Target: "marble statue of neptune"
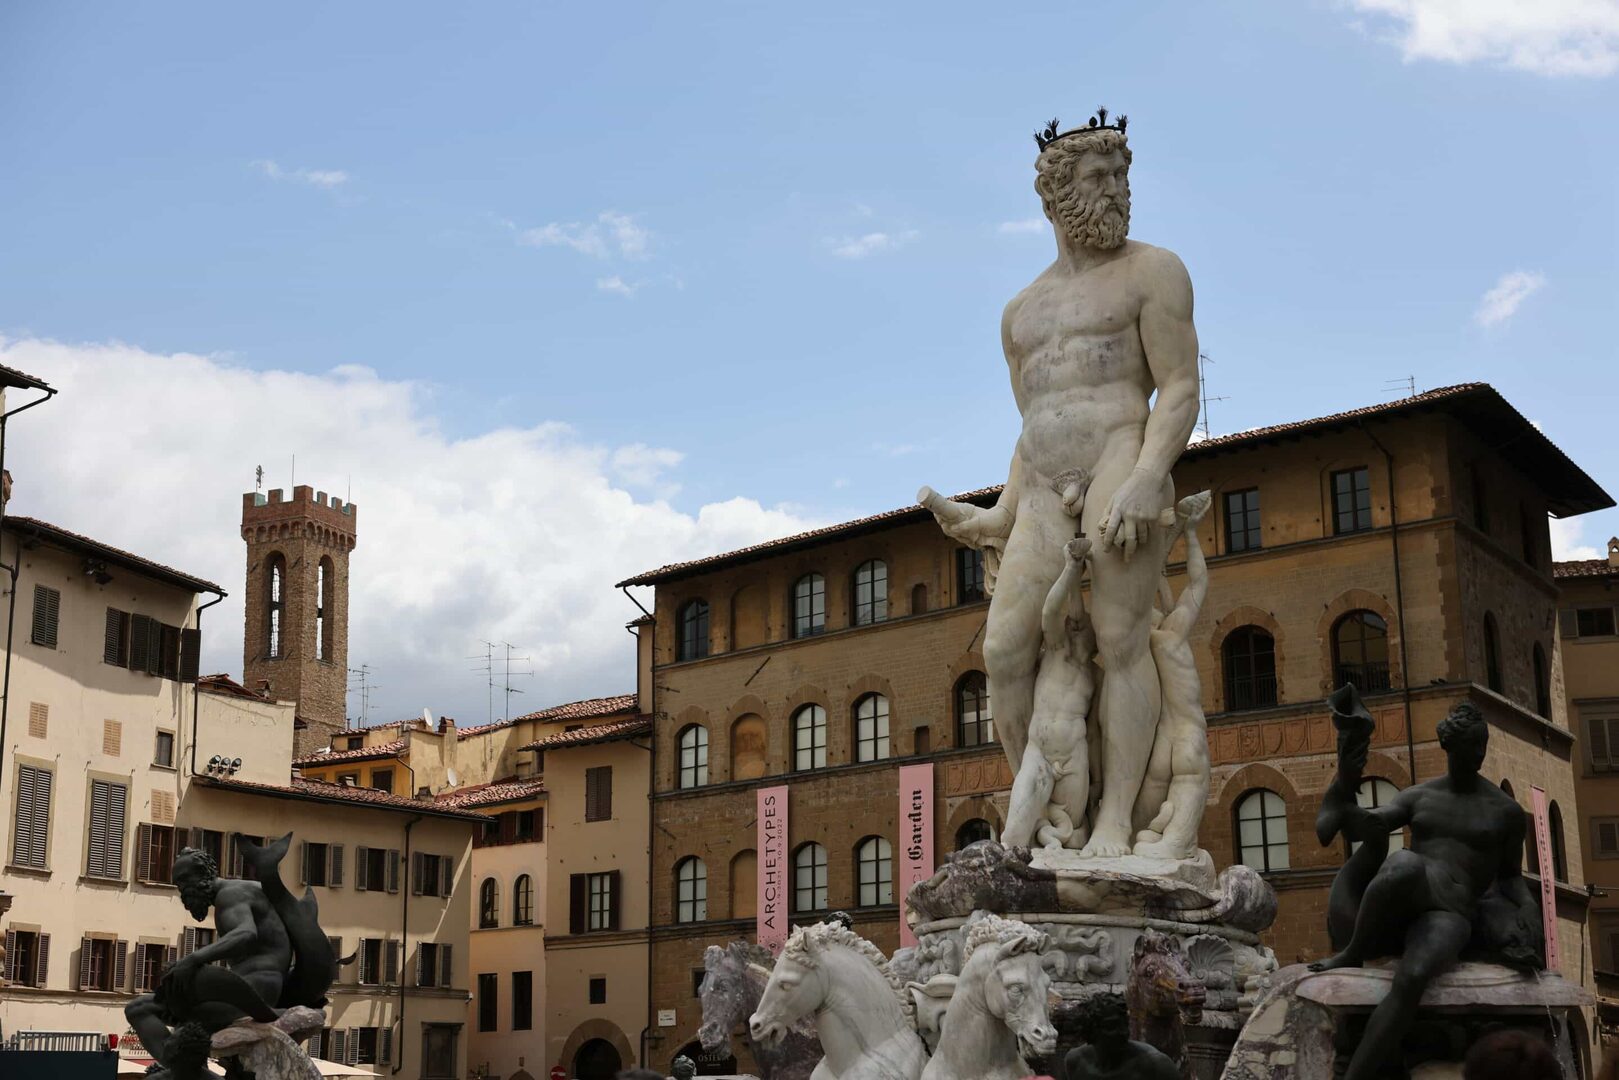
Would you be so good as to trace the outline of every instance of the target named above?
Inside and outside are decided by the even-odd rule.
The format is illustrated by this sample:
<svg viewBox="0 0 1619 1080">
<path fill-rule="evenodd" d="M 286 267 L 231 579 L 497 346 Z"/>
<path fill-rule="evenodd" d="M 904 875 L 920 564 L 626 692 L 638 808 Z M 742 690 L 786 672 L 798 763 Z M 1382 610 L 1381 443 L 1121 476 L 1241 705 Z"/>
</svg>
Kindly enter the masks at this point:
<svg viewBox="0 0 1619 1080">
<path fill-rule="evenodd" d="M 1100 787 L 1082 855 L 1098 857 L 1129 854 L 1134 840 L 1132 815 L 1152 751 L 1160 712 L 1160 681 L 1150 646 L 1154 595 L 1175 529 L 1160 523 L 1175 499 L 1170 473 L 1197 420 L 1199 385 L 1191 281 L 1180 259 L 1170 251 L 1128 238 L 1130 153 L 1122 115 L 1111 125 L 1101 109 L 1088 126 L 1059 134 L 1054 123 L 1038 136 L 1035 186 L 1055 233 L 1057 259 L 1007 305 L 1001 325 L 1003 347 L 1022 427 L 1002 495 L 990 509 L 947 501 L 924 488 L 923 499 L 949 536 L 984 551 L 993 586 L 983 649 L 997 729 L 1015 775 L 1023 768 L 1042 652 L 1042 607 L 1067 562 L 1064 545 L 1077 534 L 1092 539 L 1090 616 L 1101 678 L 1088 721 L 1096 728 Z M 1087 818 L 1087 807 L 1069 807 L 1074 822 Z"/>
</svg>

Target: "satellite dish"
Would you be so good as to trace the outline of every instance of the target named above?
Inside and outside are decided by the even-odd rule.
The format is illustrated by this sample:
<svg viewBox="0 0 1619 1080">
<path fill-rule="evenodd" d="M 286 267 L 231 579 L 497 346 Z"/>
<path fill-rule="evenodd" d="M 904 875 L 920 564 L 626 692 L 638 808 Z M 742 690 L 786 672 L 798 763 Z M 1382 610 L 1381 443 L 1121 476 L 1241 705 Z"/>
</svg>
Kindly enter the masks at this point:
<svg viewBox="0 0 1619 1080">
<path fill-rule="evenodd" d="M 433 717 L 430 709 L 424 707 L 422 714 L 422 718 L 425 724 L 430 728 L 433 726 Z"/>
<path fill-rule="evenodd" d="M 449 785 L 453 787 L 458 785 L 459 782 L 456 770 L 452 767 L 447 769 L 446 775 Z"/>
</svg>

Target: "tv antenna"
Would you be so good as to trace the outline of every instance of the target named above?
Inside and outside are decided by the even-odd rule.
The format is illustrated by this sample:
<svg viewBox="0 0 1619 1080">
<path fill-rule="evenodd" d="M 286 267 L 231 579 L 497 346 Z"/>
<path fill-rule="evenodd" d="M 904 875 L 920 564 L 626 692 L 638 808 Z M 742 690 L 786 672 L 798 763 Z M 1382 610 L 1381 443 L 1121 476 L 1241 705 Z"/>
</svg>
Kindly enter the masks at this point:
<svg viewBox="0 0 1619 1080">
<path fill-rule="evenodd" d="M 1214 362 L 1209 355 L 1201 351 L 1198 355 L 1201 408 L 1199 426 L 1205 440 L 1211 438 L 1209 422 L 1209 402 L 1214 401 L 1222 401 L 1229 399 L 1225 396 L 1209 396 L 1208 391 L 1206 373 L 1206 365 Z"/>
<path fill-rule="evenodd" d="M 513 664 L 531 663 L 531 657 L 524 655 L 514 655 L 514 651 L 523 648 L 508 642 L 497 642 L 483 639 L 484 654 L 471 656 L 467 659 L 481 661 L 472 670 L 485 673 L 488 692 L 488 712 L 489 722 L 493 723 L 493 705 L 497 671 L 501 674 L 503 695 L 503 720 L 510 720 L 510 705 L 511 695 L 523 693 L 523 689 L 512 687 L 511 682 L 513 677 L 530 677 L 535 673 L 531 670 L 513 670 Z M 497 658 L 497 650 L 504 650 L 504 656 Z"/>
<path fill-rule="evenodd" d="M 1416 397 L 1416 392 L 1414 375 L 1409 375 L 1404 377 L 1388 380 L 1384 384 L 1384 393 L 1400 395 L 1406 397 Z"/>
<path fill-rule="evenodd" d="M 358 668 L 350 668 L 346 670 L 350 678 L 350 684 L 347 689 L 352 693 L 357 689 L 361 699 L 361 707 L 357 727 L 367 727 L 371 708 L 370 698 L 371 692 L 381 688 L 370 682 L 370 670 L 368 664 L 363 664 Z"/>
</svg>

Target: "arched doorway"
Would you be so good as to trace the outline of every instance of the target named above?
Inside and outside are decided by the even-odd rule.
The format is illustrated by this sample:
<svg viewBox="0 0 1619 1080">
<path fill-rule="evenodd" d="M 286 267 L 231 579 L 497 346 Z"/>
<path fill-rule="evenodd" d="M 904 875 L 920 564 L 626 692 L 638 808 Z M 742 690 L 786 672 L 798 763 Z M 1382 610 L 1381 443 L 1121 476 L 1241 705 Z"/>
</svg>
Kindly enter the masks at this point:
<svg viewBox="0 0 1619 1080">
<path fill-rule="evenodd" d="M 697 1076 L 731 1076 L 739 1072 L 736 1057 L 727 1049 L 706 1052 L 699 1041 L 694 1040 L 682 1048 L 676 1056 L 684 1056 L 689 1058 L 697 1065 Z M 671 1059 L 671 1071 L 673 1066 L 673 1059 Z"/>
<path fill-rule="evenodd" d="M 613 1080 L 614 1076 L 623 1066 L 618 1050 L 609 1042 L 603 1039 L 591 1039 L 581 1046 L 574 1058 L 572 1076 L 578 1080 Z"/>
</svg>

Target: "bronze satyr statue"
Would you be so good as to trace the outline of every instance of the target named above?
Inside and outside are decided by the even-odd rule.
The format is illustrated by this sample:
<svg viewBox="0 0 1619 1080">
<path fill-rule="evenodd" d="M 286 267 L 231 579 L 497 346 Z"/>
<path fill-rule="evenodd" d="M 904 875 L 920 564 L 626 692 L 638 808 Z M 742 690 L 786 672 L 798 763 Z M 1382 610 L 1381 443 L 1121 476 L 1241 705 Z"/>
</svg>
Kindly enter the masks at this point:
<svg viewBox="0 0 1619 1080">
<path fill-rule="evenodd" d="M 337 968 L 330 944 L 319 925 L 313 893 L 294 899 L 281 880 L 279 866 L 291 843 L 291 833 L 263 847 L 239 835 L 234 837 L 255 880 L 221 879 L 215 859 L 205 851 L 183 847 L 173 861 L 173 881 L 189 913 L 200 922 L 215 911 L 216 940 L 182 957 L 164 972 L 155 993 L 138 995 L 124 1009 L 131 1026 L 167 1076 L 175 1080 L 202 1080 L 205 1076 L 209 1037 L 243 1018 L 270 1024 L 292 1006 L 321 1009 Z"/>
<path fill-rule="evenodd" d="M 1543 964 L 1538 948 L 1539 911 L 1520 873 L 1526 814 L 1513 798 L 1479 775 L 1488 744 L 1488 723 L 1475 706 L 1461 702 L 1438 724 L 1438 739 L 1449 761 L 1445 775 L 1400 791 L 1386 806 L 1362 808 L 1355 799 L 1375 724 L 1352 686 L 1345 686 L 1328 698 L 1339 735 L 1339 770 L 1324 798 L 1317 821 L 1318 836 L 1325 845 L 1339 833 L 1362 844 L 1340 873 L 1329 899 L 1329 922 L 1338 954 L 1308 966 L 1317 972 L 1362 965 L 1366 960 L 1388 955 L 1398 958 L 1391 989 L 1372 1014 L 1348 1066 L 1344 1080 L 1368 1080 L 1388 1074 L 1428 984 L 1465 956 L 1536 970 Z M 1403 827 L 1411 828 L 1411 846 L 1388 855 L 1388 834 Z"/>
<path fill-rule="evenodd" d="M 1064 1059 L 1063 1072 L 1066 1080 L 1180 1080 L 1181 1071 L 1174 1061 L 1150 1044 L 1129 1039 L 1130 1023 L 1125 998 L 1120 994 L 1104 993 L 1087 999 L 1078 1010 L 1075 1023 L 1087 1044 L 1070 1051 Z"/>
</svg>

